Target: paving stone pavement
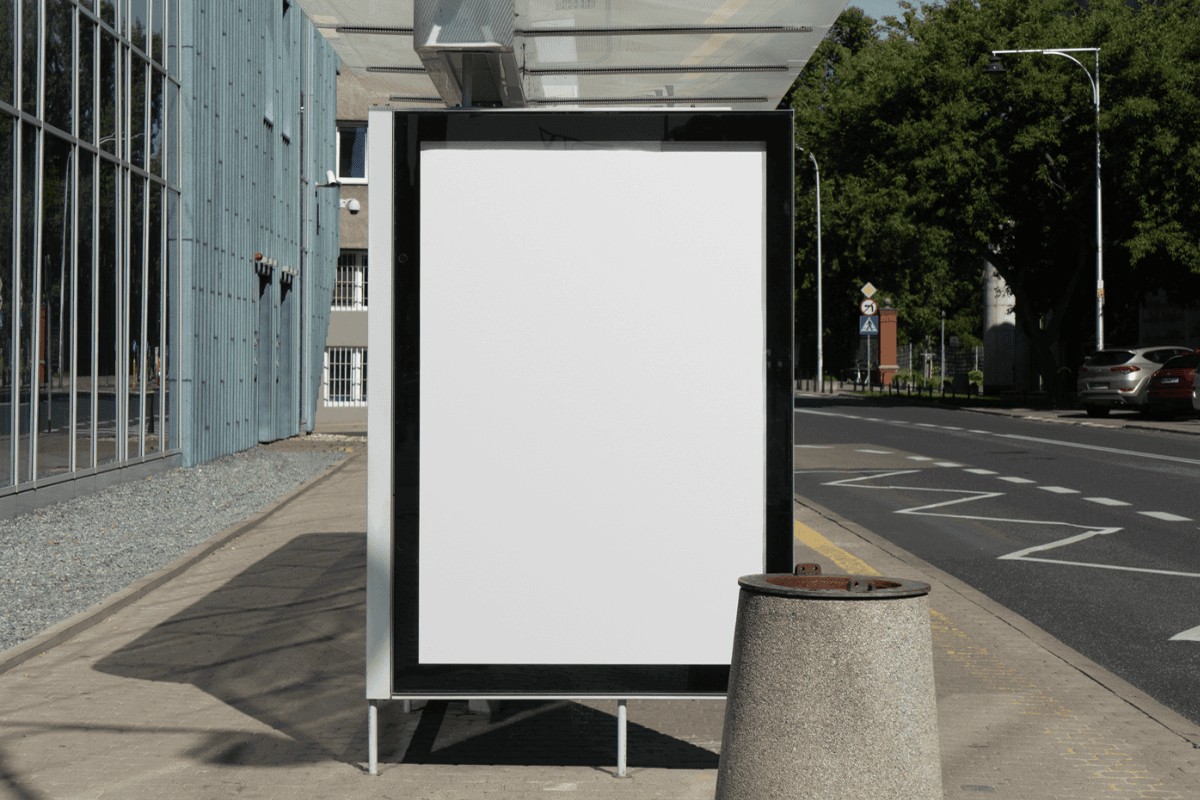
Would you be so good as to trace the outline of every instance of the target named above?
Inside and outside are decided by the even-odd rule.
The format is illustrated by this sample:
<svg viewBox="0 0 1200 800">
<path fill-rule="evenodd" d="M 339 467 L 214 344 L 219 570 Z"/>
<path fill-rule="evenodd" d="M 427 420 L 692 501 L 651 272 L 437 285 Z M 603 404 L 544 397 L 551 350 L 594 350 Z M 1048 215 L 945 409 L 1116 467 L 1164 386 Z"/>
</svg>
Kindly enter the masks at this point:
<svg viewBox="0 0 1200 800">
<path fill-rule="evenodd" d="M 365 774 L 364 621 L 366 455 L 358 442 L 345 460 L 287 497 L 247 529 L 181 574 L 95 625 L 0 675 L 0 798 L 18 800 L 128 798 L 445 798 L 451 800 L 552 797 L 545 792 L 569 792 L 574 797 L 680 800 L 714 796 L 723 715 L 723 701 L 629 701 L 629 778 L 615 778 L 616 701 L 507 702 L 473 714 L 465 703 L 429 701 L 406 714 L 398 702 L 381 709 L 380 775 Z M 945 798 L 1200 798 L 1200 729 L 987 598 L 853 523 L 797 497 L 796 559 L 821 563 L 825 572 L 872 572 L 929 582 Z"/>
</svg>

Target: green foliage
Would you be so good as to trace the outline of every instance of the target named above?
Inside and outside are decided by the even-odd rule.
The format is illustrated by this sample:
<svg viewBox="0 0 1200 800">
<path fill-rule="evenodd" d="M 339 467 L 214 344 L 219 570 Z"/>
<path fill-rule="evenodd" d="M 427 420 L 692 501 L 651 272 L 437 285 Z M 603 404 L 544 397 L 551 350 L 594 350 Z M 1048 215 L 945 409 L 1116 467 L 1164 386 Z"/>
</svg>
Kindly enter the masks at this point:
<svg viewBox="0 0 1200 800">
<path fill-rule="evenodd" d="M 1116 330 L 1118 320 L 1136 318 L 1137 299 L 1147 290 L 1195 288 L 1200 261 L 1200 143 L 1194 129 L 1200 113 L 1200 0 L 1164 0 L 1155 4 L 1116 0 L 949 0 L 943 5 L 904 6 L 903 16 L 877 23 L 854 7 L 844 11 L 791 89 L 798 145 L 814 152 L 821 166 L 825 300 L 829 360 L 854 323 L 857 287 L 868 280 L 885 287 L 899 310 L 900 343 L 940 336 L 940 312 L 947 311 L 947 335 L 957 334 L 967 347 L 978 341 L 982 303 L 981 264 L 990 259 L 1015 295 L 1019 323 L 1033 343 L 1044 382 L 1054 386 L 1059 367 L 1050 346 L 1061 339 L 1069 359 L 1083 354 L 1094 324 L 1095 117 L 1091 84 L 1080 67 L 1057 55 L 1006 55 L 1007 76 L 998 80 L 984 73 L 991 50 L 1100 46 L 1101 116 L 1108 337 L 1133 341 L 1137 329 Z M 797 273 L 802 317 L 815 280 L 813 169 L 797 160 Z M 1093 53 L 1076 53 L 1083 66 L 1094 73 Z"/>
<path fill-rule="evenodd" d="M 984 378 L 983 372 L 980 370 L 970 370 L 968 373 L 968 378 L 969 382 L 978 386 L 982 386 Z"/>
</svg>

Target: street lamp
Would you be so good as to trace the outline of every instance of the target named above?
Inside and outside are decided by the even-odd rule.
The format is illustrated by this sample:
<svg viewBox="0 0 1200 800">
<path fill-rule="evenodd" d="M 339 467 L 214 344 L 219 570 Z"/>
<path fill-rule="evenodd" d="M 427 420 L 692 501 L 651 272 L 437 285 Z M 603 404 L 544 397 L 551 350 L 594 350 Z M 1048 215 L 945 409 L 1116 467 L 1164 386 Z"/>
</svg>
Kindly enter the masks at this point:
<svg viewBox="0 0 1200 800">
<path fill-rule="evenodd" d="M 991 51 L 992 56 L 985 71 L 988 75 L 1001 76 L 1006 72 L 1000 56 L 1004 54 L 1047 54 L 1066 58 L 1079 66 L 1085 73 L 1093 92 L 1095 112 L 1095 198 L 1096 294 L 1096 346 L 1098 351 L 1104 349 L 1103 307 L 1105 298 L 1102 263 L 1102 214 L 1100 158 L 1100 129 L 1099 125 L 1100 101 L 1099 48 L 1062 48 L 1054 49 L 998 50 Z M 1095 59 L 1095 78 L 1081 62 L 1069 54 L 1073 52 L 1093 52 Z"/>
<path fill-rule="evenodd" d="M 940 357 L 940 374 L 939 383 L 941 384 L 943 395 L 945 391 L 946 370 L 945 372 L 945 327 L 946 313 L 943 309 L 941 312 L 941 334 Z"/>
<path fill-rule="evenodd" d="M 801 147 L 797 147 L 797 151 L 807 153 L 814 166 L 816 181 L 816 217 L 817 239 L 817 364 L 819 392 L 823 392 L 824 386 L 823 355 L 823 318 L 822 295 L 822 264 L 821 241 L 821 217 L 819 167 L 814 155 L 810 152 Z"/>
</svg>

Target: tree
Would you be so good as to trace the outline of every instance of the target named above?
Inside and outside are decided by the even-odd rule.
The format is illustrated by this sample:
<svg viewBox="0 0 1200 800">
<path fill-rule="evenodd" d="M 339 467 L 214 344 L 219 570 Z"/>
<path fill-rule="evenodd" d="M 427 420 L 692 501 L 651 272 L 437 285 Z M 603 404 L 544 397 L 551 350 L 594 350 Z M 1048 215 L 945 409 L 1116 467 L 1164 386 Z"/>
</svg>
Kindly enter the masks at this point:
<svg viewBox="0 0 1200 800">
<path fill-rule="evenodd" d="M 822 157 L 826 271 L 850 286 L 870 269 L 874 281 L 894 288 L 910 338 L 930 332 L 940 309 L 979 308 L 979 267 L 985 257 L 994 264 L 1016 297 L 1018 322 L 1032 343 L 1045 386 L 1064 389 L 1053 344 L 1069 359 L 1084 348 L 1092 317 L 1094 246 L 1094 119 L 1090 85 L 1080 68 L 1054 56 L 1010 56 L 1008 80 L 991 81 L 983 72 L 991 50 L 1101 46 L 1106 268 L 1110 308 L 1127 321 L 1141 293 L 1159 286 L 1184 286 L 1200 268 L 1196 231 L 1200 154 L 1189 126 L 1198 108 L 1194 88 L 1200 67 L 1200 1 L 1180 0 L 1132 6 L 1120 0 L 1100 0 L 1085 7 L 1071 0 L 951 0 L 944 6 L 904 7 L 904 15 L 875 26 L 855 8 L 844 13 L 791 90 L 799 143 Z M 810 237 L 802 224 L 797 234 L 800 274 L 811 272 Z M 797 200 L 800 220 L 811 205 L 803 184 Z M 967 312 L 949 325 L 978 325 L 975 315 Z"/>
</svg>

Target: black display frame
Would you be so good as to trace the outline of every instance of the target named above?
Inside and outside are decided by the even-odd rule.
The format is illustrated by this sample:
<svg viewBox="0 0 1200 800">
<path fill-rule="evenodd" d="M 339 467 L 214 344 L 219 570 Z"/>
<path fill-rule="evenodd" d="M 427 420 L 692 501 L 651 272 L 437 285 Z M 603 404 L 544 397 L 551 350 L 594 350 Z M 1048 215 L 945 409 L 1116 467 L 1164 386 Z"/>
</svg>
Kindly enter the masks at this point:
<svg viewBox="0 0 1200 800">
<path fill-rule="evenodd" d="M 420 463 L 421 155 L 426 146 L 446 143 L 651 143 L 737 146 L 738 142 L 765 146 L 765 332 L 766 431 L 764 572 L 791 572 L 793 564 L 793 388 L 792 367 L 793 327 L 794 146 L 792 112 L 646 111 L 598 111 L 568 112 L 447 110 L 423 112 L 395 112 L 393 119 L 393 246 L 392 485 L 392 543 L 391 674 L 393 697 L 537 697 L 724 696 L 730 665 L 421 664 L 419 660 L 419 611 Z M 464 573 L 484 566 L 464 562 Z M 465 211 L 487 205 L 465 204 Z M 509 198 L 487 198 L 498 203 Z"/>
</svg>

